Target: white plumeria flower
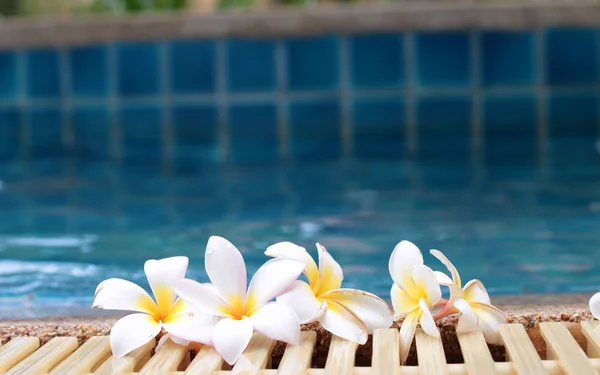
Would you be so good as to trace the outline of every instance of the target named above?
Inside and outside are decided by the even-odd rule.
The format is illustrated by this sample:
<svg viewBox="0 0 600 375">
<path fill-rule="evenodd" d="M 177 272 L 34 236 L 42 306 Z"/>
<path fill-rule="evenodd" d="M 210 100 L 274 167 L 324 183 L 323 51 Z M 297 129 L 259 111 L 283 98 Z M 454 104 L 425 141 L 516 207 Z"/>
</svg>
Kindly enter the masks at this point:
<svg viewBox="0 0 600 375">
<path fill-rule="evenodd" d="M 250 341 L 252 334 L 256 331 L 274 340 L 282 341 L 296 346 L 300 339 L 300 324 L 296 315 L 289 307 L 275 302 L 269 302 L 288 289 L 303 271 L 304 264 L 296 261 L 284 259 L 269 260 L 257 270 L 247 289 L 246 267 L 242 255 L 234 245 L 222 237 L 212 236 L 208 242 L 205 255 L 205 268 L 211 283 L 202 284 L 192 280 L 180 278 L 172 283 L 173 288 L 181 298 L 199 311 L 215 318 L 216 322 L 212 331 L 212 345 L 227 363 L 232 364 L 237 361 Z"/>
<path fill-rule="evenodd" d="M 600 292 L 595 294 L 590 298 L 589 304 L 590 310 L 592 314 L 595 319 L 600 319 Z"/>
<path fill-rule="evenodd" d="M 436 272 L 436 276 L 440 284 L 449 287 L 451 296 L 447 306 L 454 306 L 461 314 L 456 329 L 457 333 L 465 333 L 480 329 L 488 343 L 501 345 L 502 341 L 499 335 L 499 325 L 508 322 L 503 313 L 491 304 L 490 298 L 482 282 L 476 279 L 470 280 L 463 288 L 461 282 L 460 275 L 454 266 L 443 253 L 437 250 L 431 250 L 430 253 L 442 262 L 447 268 L 451 274 L 452 278 L 440 272 Z"/>
<path fill-rule="evenodd" d="M 281 259 L 294 259 L 305 263 L 304 273 L 308 281 L 297 280 L 292 289 L 278 297 L 277 301 L 293 308 L 302 323 L 317 321 L 325 329 L 333 334 L 350 341 L 365 344 L 370 333 L 377 328 L 389 328 L 393 322 L 391 310 L 385 301 L 370 293 L 354 289 L 342 289 L 343 272 L 340 266 L 327 251 L 324 247 L 317 243 L 319 258 L 319 268 L 305 249 L 290 242 L 281 242 L 268 247 L 264 254 Z"/>
<path fill-rule="evenodd" d="M 394 283 L 391 289 L 391 298 L 396 318 L 405 317 L 400 329 L 401 351 L 401 362 L 405 363 L 409 353 L 410 347 L 416 332 L 417 325 L 420 324 L 424 332 L 439 339 L 440 335 L 430 310 L 441 300 L 442 295 L 441 290 L 433 270 L 423 264 L 423 257 L 418 247 L 409 241 L 402 241 L 394 248 L 389 261 L 389 271 Z"/>
<path fill-rule="evenodd" d="M 172 279 L 185 277 L 188 265 L 188 258 L 179 256 L 157 260 L 149 260 L 145 262 L 144 270 L 154 295 L 155 300 L 141 287 L 129 281 L 116 278 L 108 279 L 100 283 L 96 289 L 94 302 L 92 307 L 110 310 L 122 310 L 138 312 L 126 316 L 116 322 L 110 333 L 110 342 L 113 356 L 120 357 L 145 344 L 156 337 L 163 329 L 170 334 L 171 339 L 177 343 L 187 345 L 187 341 L 210 342 L 210 338 L 207 334 L 205 327 L 210 321 L 204 316 L 197 314 L 179 298 L 178 300 L 169 285 Z"/>
</svg>

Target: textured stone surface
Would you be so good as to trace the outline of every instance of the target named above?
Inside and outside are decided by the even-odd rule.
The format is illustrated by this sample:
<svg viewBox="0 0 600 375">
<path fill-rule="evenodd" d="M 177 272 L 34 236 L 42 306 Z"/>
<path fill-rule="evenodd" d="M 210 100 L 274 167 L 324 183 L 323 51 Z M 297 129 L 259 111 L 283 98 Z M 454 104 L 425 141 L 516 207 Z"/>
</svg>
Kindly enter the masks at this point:
<svg viewBox="0 0 600 375">
<path fill-rule="evenodd" d="M 358 32 L 402 30 L 435 30 L 484 28 L 489 29 L 533 29 L 546 26 L 597 26 L 600 22 L 600 1 L 580 0 L 576 2 L 551 0 L 539 1 L 526 0 L 517 2 L 487 1 L 476 2 L 456 0 L 451 2 L 425 1 L 347 5 L 343 4 L 328 4 L 303 8 L 275 8 L 265 11 L 225 11 L 212 14 L 181 13 L 136 15 L 117 17 L 113 16 L 40 19 L 0 19 L 0 48 L 86 44 L 119 40 L 147 40 L 169 38 L 237 36 L 273 36 L 319 34 L 333 32 Z"/>
</svg>

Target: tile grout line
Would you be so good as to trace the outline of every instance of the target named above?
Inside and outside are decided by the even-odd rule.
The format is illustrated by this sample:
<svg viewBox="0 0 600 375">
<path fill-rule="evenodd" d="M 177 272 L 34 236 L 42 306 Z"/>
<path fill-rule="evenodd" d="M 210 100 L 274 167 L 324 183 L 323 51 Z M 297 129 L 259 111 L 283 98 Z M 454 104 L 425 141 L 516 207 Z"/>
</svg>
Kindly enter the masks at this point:
<svg viewBox="0 0 600 375">
<path fill-rule="evenodd" d="M 63 117 L 62 120 L 62 141 L 64 146 L 70 147 L 74 147 L 74 132 L 72 120 L 72 106 L 71 99 L 73 95 L 70 76 L 70 62 L 68 56 L 68 50 L 64 47 L 58 48 L 59 58 L 59 77 L 61 97 L 61 108 Z"/>
<path fill-rule="evenodd" d="M 440 97 L 450 98 L 467 96 L 472 94 L 469 89 L 449 88 L 424 89 L 409 96 L 405 88 L 397 89 L 389 89 L 376 90 L 353 90 L 351 94 L 353 98 L 369 99 L 402 97 L 408 100 L 417 98 Z M 244 104 L 263 103 L 267 101 L 277 102 L 280 97 L 277 93 L 261 93 L 251 93 L 227 94 L 228 103 Z M 215 104 L 219 100 L 217 95 L 205 94 L 183 94 L 179 95 L 171 95 L 169 102 L 179 104 Z M 536 85 L 512 88 L 492 88 L 480 90 L 481 96 L 504 95 L 509 96 L 535 93 L 537 89 Z M 281 96 L 295 100 L 318 99 L 334 99 L 339 95 L 339 91 L 305 91 L 288 93 Z M 160 105 L 162 101 L 162 95 L 152 95 L 134 97 L 118 98 L 118 102 L 125 106 L 130 105 L 134 106 L 147 105 Z M 572 87 L 552 88 L 551 92 L 565 94 L 586 92 L 595 94 L 598 90 L 598 85 L 573 86 Z M 92 98 L 71 98 L 71 106 L 105 106 L 110 99 Z M 28 101 L 29 108 L 46 108 L 61 107 L 61 99 L 34 99 Z M 20 105 L 18 101 L 12 100 L 0 101 L 0 108 L 12 108 L 16 105 Z"/>
<path fill-rule="evenodd" d="M 109 152 L 114 161 L 120 162 L 123 158 L 122 141 L 122 137 L 120 125 L 120 117 L 118 113 L 118 104 L 117 100 L 118 88 L 118 64 L 117 47 L 115 43 L 109 43 L 107 46 L 107 62 L 108 90 L 107 95 L 108 107 L 110 115 L 110 134 L 109 139 L 110 147 Z"/>
<path fill-rule="evenodd" d="M 407 152 L 409 159 L 415 158 L 417 153 L 418 134 L 416 126 L 416 110 L 415 91 L 414 86 L 416 78 L 416 71 L 414 68 L 414 60 L 415 56 L 414 51 L 414 32 L 408 32 L 404 37 L 404 53 L 406 85 L 405 91 L 406 111 L 406 127 L 405 132 L 406 136 Z"/>
<path fill-rule="evenodd" d="M 543 174 L 542 178 L 546 180 L 548 169 L 548 133 L 547 110 L 547 88 L 545 84 L 545 54 L 544 29 L 537 29 L 535 35 L 535 56 L 537 56 L 536 65 L 537 71 L 536 93 L 538 100 L 538 122 L 537 126 L 538 146 L 538 167 Z"/>
<path fill-rule="evenodd" d="M 75 137 L 73 125 L 73 108 L 71 102 L 73 95 L 72 85 L 70 73 L 71 73 L 71 66 L 67 48 L 65 47 L 58 48 L 59 68 L 59 73 L 62 127 L 62 145 L 71 153 L 75 145 Z M 65 224 L 69 232 L 77 232 L 77 221 L 71 217 L 68 217 Z M 72 178 L 76 176 L 75 166 L 71 157 L 66 165 L 68 175 Z M 77 201 L 72 191 L 68 196 L 69 205 L 75 206 Z"/>
<path fill-rule="evenodd" d="M 277 126 L 279 150 L 279 156 L 285 160 L 290 158 L 289 127 L 289 116 L 287 88 L 288 78 L 286 66 L 287 66 L 287 59 L 284 39 L 280 38 L 276 40 L 275 61 L 276 77 L 277 91 L 276 95 L 277 107 Z"/>
<path fill-rule="evenodd" d="M 350 66 L 349 66 L 351 47 L 349 44 L 347 35 L 340 35 L 338 41 L 339 67 L 339 78 L 340 82 L 339 91 L 339 99 L 341 106 L 341 130 L 342 158 L 350 158 L 353 154 L 353 132 L 351 114 L 351 90 L 349 82 L 350 82 Z"/>
<path fill-rule="evenodd" d="M 169 49 L 167 42 L 160 42 L 158 51 L 159 56 L 159 67 L 161 98 L 161 129 L 162 151 L 162 166 L 164 174 L 171 174 L 173 167 L 173 152 L 174 148 L 173 129 L 173 125 L 171 115 L 172 111 L 171 104 L 171 91 Z"/>
<path fill-rule="evenodd" d="M 484 152 L 485 143 L 483 135 L 482 120 L 481 70 L 481 61 L 482 57 L 481 50 L 481 36 L 479 31 L 475 30 L 471 30 L 470 35 L 471 53 L 470 51 L 471 71 L 471 138 L 471 154 L 472 170 L 476 184 L 480 184 L 483 178 Z"/>
<path fill-rule="evenodd" d="M 17 78 L 17 82 L 21 84 L 22 90 L 20 94 L 18 108 L 20 119 L 20 136 L 21 140 L 20 155 L 21 159 L 28 159 L 30 155 L 31 140 L 30 142 L 31 132 L 27 110 L 30 108 L 28 88 L 28 79 L 27 75 L 28 59 L 26 55 L 26 51 L 22 50 L 17 53 L 17 65 L 16 70 Z"/>
<path fill-rule="evenodd" d="M 218 133 L 219 155 L 219 161 L 226 162 L 230 160 L 229 137 L 230 133 L 229 129 L 227 109 L 227 89 L 226 64 L 227 60 L 226 51 L 226 42 L 224 38 L 219 38 L 216 43 L 216 54 L 214 62 L 214 69 L 216 73 L 216 99 L 218 115 Z"/>
</svg>

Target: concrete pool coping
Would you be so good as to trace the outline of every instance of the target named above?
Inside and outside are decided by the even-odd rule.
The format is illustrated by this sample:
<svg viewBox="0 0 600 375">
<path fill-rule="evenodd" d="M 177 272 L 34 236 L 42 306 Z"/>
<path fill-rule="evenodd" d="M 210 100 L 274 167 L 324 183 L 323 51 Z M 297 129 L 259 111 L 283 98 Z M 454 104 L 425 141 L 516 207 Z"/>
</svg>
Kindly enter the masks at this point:
<svg viewBox="0 0 600 375">
<path fill-rule="evenodd" d="M 485 1 L 478 2 L 458 0 L 446 2 L 425 0 L 412 2 L 345 4 L 323 4 L 300 7 L 271 7 L 266 10 L 236 10 L 202 14 L 188 12 L 174 13 L 159 13 L 119 16 L 84 16 L 72 17 L 0 19 L 0 49 L 94 44 L 116 41 L 135 41 L 181 38 L 224 37 L 228 36 L 259 37 L 297 36 L 328 33 L 355 33 L 414 30 L 489 29 L 515 30 L 559 26 L 597 26 L 600 22 L 600 0 L 588 0 L 568 1 L 563 0 Z"/>
<path fill-rule="evenodd" d="M 509 322 L 523 325 L 542 358 L 545 356 L 545 343 L 540 334 L 539 322 L 566 322 L 575 339 L 583 346 L 586 342 L 579 328 L 579 323 L 593 319 L 588 306 L 588 301 L 592 294 L 523 295 L 492 297 L 492 303 L 505 312 Z M 108 335 L 112 326 L 123 314 L 111 314 L 107 315 L 103 312 L 101 316 L 61 317 L 39 319 L 9 320 L 0 321 L 0 340 L 4 343 L 14 337 L 23 336 L 38 336 L 42 345 L 57 336 L 75 336 L 82 343 L 92 336 L 101 336 Z M 457 315 L 438 321 L 448 363 L 462 363 L 462 356 L 455 330 Z M 304 330 L 317 330 L 317 343 L 313 357 L 313 364 L 318 367 L 324 365 L 332 335 L 312 324 L 302 326 Z M 366 366 L 372 354 L 371 338 L 366 345 L 360 346 L 357 352 L 357 365 L 363 360 Z M 494 361 L 505 361 L 505 352 L 503 346 L 489 345 Z M 279 343 L 273 352 L 275 360 L 282 355 L 286 345 Z M 413 344 L 408 364 L 416 364 L 416 350 Z"/>
</svg>

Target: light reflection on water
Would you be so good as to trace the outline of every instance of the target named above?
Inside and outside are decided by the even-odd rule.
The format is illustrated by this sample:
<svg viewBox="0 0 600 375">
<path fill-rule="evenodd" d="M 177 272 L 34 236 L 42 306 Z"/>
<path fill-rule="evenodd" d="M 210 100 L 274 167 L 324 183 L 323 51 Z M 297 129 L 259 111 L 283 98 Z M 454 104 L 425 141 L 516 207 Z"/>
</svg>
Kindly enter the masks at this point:
<svg viewBox="0 0 600 375">
<path fill-rule="evenodd" d="M 99 163 L 63 160 L 0 164 L 0 318 L 18 311 L 22 316 L 24 307 L 34 316 L 53 314 L 81 314 L 90 305 L 96 284 L 108 277 L 122 277 L 144 285 L 143 263 L 146 259 L 180 255 L 191 257 L 190 277 L 205 279 L 202 260 L 206 240 L 212 233 L 228 238 L 244 253 L 251 273 L 267 259 L 262 253 L 269 244 L 284 240 L 296 241 L 314 254 L 317 240 L 328 248 L 345 269 L 345 285 L 369 290 L 387 298 L 391 284 L 387 268 L 388 256 L 397 242 L 407 238 L 422 248 L 427 263 L 435 269 L 442 269 L 426 251 L 434 247 L 445 252 L 460 270 L 464 279 L 481 278 L 492 294 L 599 291 L 600 285 L 600 164 L 596 158 L 573 159 L 567 154 L 549 163 L 547 169 L 514 161 L 486 168 L 440 160 L 429 163 L 342 161 L 324 163 L 214 168 L 209 166 L 193 174 L 156 172 L 148 167 L 120 167 Z"/>
</svg>

